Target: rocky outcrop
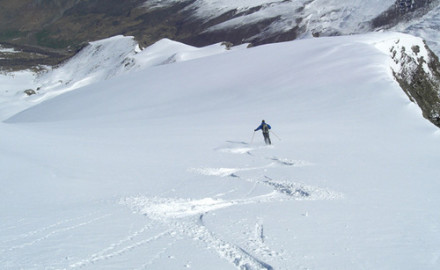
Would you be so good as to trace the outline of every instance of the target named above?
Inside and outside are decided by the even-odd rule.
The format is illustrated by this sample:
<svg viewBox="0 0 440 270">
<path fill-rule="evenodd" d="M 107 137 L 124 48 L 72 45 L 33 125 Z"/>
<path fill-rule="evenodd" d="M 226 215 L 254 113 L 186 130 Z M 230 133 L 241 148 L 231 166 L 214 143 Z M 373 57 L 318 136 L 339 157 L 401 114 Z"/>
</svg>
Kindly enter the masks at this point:
<svg viewBox="0 0 440 270">
<path fill-rule="evenodd" d="M 420 45 L 416 44 L 408 45 L 396 40 L 394 45 L 390 48 L 390 55 L 393 61 L 392 68 L 394 77 L 411 101 L 415 102 L 421 108 L 424 117 L 431 121 L 431 122 L 440 128 L 440 63 L 438 57 L 424 43 Z"/>
<path fill-rule="evenodd" d="M 36 93 L 36 91 L 32 89 L 28 89 L 24 91 L 25 94 L 29 96 L 37 94 Z"/>
</svg>

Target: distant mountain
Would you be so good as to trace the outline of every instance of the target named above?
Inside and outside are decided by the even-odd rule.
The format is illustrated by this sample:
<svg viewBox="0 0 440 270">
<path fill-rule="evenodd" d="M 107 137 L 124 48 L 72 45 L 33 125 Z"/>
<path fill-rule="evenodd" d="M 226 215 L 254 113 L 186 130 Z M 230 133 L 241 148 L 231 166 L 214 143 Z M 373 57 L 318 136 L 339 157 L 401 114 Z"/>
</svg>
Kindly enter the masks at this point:
<svg viewBox="0 0 440 270">
<path fill-rule="evenodd" d="M 256 45 L 290 40 L 310 36 L 322 36 L 345 35 L 388 29 L 411 33 L 426 39 L 435 52 L 440 53 L 437 30 L 440 24 L 440 0 L 377 0 L 371 1 L 311 0 L 243 0 L 239 1 L 175 0 L 44 0 L 0 0 L 0 42 L 5 46 L 15 47 L 23 52 L 22 57 L 15 55 L 13 59 L 0 55 L 0 65 L 4 67 L 14 67 L 18 69 L 39 64 L 53 65 L 73 55 L 88 42 L 121 34 L 135 36 L 142 46 L 147 46 L 163 38 L 167 38 L 197 46 L 201 46 L 226 41 L 238 44 L 250 42 Z"/>
</svg>

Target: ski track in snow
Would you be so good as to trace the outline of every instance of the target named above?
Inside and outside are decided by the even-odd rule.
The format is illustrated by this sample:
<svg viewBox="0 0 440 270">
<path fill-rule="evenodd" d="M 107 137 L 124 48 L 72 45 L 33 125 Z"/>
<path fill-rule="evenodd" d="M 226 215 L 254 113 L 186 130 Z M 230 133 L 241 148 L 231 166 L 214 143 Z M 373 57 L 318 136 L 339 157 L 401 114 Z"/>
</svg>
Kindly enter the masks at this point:
<svg viewBox="0 0 440 270">
<path fill-rule="evenodd" d="M 267 158 L 274 161 L 279 164 L 289 166 L 297 167 L 301 167 L 310 166 L 314 164 L 312 163 L 307 161 L 299 160 L 293 160 L 285 158 L 284 158 L 270 157 L 272 158 Z"/>
<path fill-rule="evenodd" d="M 281 181 L 273 179 L 267 175 L 267 169 L 278 166 L 301 167 L 314 165 L 311 162 L 274 157 L 263 157 L 264 160 L 271 160 L 269 164 L 260 167 L 238 168 L 189 168 L 188 172 L 213 177 L 235 177 L 243 181 L 252 182 L 254 185 L 253 189 L 258 185 L 264 185 L 273 189 L 269 193 L 257 196 L 238 199 L 226 200 L 218 198 L 190 199 L 168 198 L 137 196 L 122 198 L 119 203 L 130 208 L 133 213 L 142 214 L 157 222 L 165 224 L 174 228 L 175 232 L 166 231 L 159 235 L 167 234 L 178 236 L 185 236 L 202 243 L 206 249 L 215 251 L 221 257 L 239 269 L 274 269 L 267 261 L 275 259 L 283 260 L 283 254 L 271 248 L 264 243 L 263 226 L 259 224 L 255 230 L 257 235 L 253 237 L 249 236 L 248 242 L 241 246 L 224 240 L 206 227 L 203 220 L 206 214 L 219 209 L 241 205 L 292 200 L 331 200 L 344 198 L 342 194 L 322 188 L 309 186 L 289 181 Z M 255 158 L 254 150 L 260 150 L 266 146 L 254 148 L 245 142 L 227 141 L 230 147 L 221 147 L 214 149 L 220 153 L 239 154 Z M 238 174 L 246 171 L 254 171 L 260 174 L 259 179 L 242 178 Z M 101 258 L 94 256 L 86 262 L 93 262 L 94 258 Z"/>
<path fill-rule="evenodd" d="M 93 223 L 111 216 L 111 214 L 106 214 L 92 219 L 87 219 L 92 215 L 87 215 L 82 217 L 63 220 L 56 223 L 43 228 L 31 231 L 23 234 L 11 240 L 4 241 L 2 244 L 9 242 L 16 242 L 20 241 L 23 243 L 17 243 L 7 248 L 2 249 L 0 252 L 2 254 L 29 247 L 46 240 L 56 235 L 68 232 Z M 72 223 L 74 224 L 62 227 L 63 225 L 74 222 Z M 83 219 L 85 220 L 79 223 L 77 222 Z M 36 235 L 36 238 L 32 237 Z"/>
<path fill-rule="evenodd" d="M 247 251 L 239 246 L 223 240 L 205 227 L 203 223 L 203 215 L 201 215 L 198 222 L 176 222 L 175 225 L 179 233 L 186 235 L 195 240 L 200 241 L 205 244 L 207 249 L 215 250 L 220 256 L 237 267 L 238 269 L 261 270 L 265 269 L 272 270 L 272 266 L 264 262 L 258 258 L 252 255 Z"/>
<path fill-rule="evenodd" d="M 64 268 L 65 270 L 70 269 L 82 268 L 88 265 L 92 265 L 100 261 L 111 259 L 114 257 L 123 255 L 135 249 L 157 240 L 171 233 L 171 230 L 165 230 L 159 233 L 149 237 L 143 237 L 142 235 L 154 227 L 150 224 L 145 226 L 139 230 L 116 242 L 111 244 L 107 247 L 85 259 L 83 259 L 75 263 L 70 264 L 68 268 Z M 135 240 L 135 238 L 142 238 L 139 240 Z"/>
<path fill-rule="evenodd" d="M 18 220 L 13 224 L 15 225 L 8 225 L 4 224 L 4 228 L 0 228 L 0 233 L 6 232 L 7 231 L 12 230 L 20 226 L 20 224 L 24 222 L 26 220 L 23 218 Z M 9 241 L 8 240 L 4 240 L 0 243 L 4 243 Z"/>
<path fill-rule="evenodd" d="M 74 218 L 66 219 L 62 220 L 50 225 L 34 230 L 24 233 L 21 234 L 11 239 L 4 240 L 0 243 L 1 245 L 9 243 L 18 241 L 21 239 L 28 238 L 46 231 L 49 231 L 64 224 L 71 223 L 79 220 L 86 219 L 94 215 L 95 214 L 88 214 L 83 216 Z M 9 227 L 4 230 L 16 228 L 18 226 L 11 226 Z M 23 219 L 21 222 L 25 221 Z"/>
<path fill-rule="evenodd" d="M 155 261 L 160 259 L 161 257 L 167 250 L 169 248 L 175 244 L 177 240 L 178 239 L 174 237 L 169 239 L 173 240 L 168 242 L 166 247 L 164 247 L 157 252 L 149 261 L 138 268 L 133 269 L 135 270 L 155 269 L 151 267 L 153 265 Z M 170 236 L 171 236 L 175 233 L 171 231 Z M 170 258 L 171 258 L 171 256 L 167 257 Z"/>
<path fill-rule="evenodd" d="M 266 165 L 244 168 L 189 168 L 188 172 L 209 177 L 235 177 L 240 181 L 245 181 L 253 184 L 252 190 L 261 185 L 271 188 L 269 193 L 251 197 L 252 191 L 245 198 L 229 199 L 222 199 L 221 195 L 199 199 L 165 198 L 141 196 L 136 196 L 121 198 L 119 203 L 131 209 L 133 213 L 142 214 L 149 218 L 150 222 L 136 230 L 114 240 L 106 246 L 102 246 L 98 249 L 85 255 L 81 258 L 70 258 L 51 267 L 55 269 L 67 269 L 93 268 L 118 257 L 128 255 L 133 252 L 156 242 L 165 237 L 167 244 L 161 248 L 155 253 L 146 256 L 144 263 L 136 269 L 148 269 L 154 265 L 155 261 L 163 259 L 163 255 L 178 241 L 183 238 L 191 239 L 198 243 L 204 248 L 212 252 L 238 269 L 270 270 L 275 268 L 270 264 L 275 261 L 285 261 L 284 254 L 272 248 L 265 243 L 265 236 L 263 232 L 263 224 L 256 224 L 256 228 L 248 228 L 244 242 L 236 243 L 227 240 L 207 227 L 204 223 L 204 219 L 208 213 L 224 208 L 250 204 L 256 204 L 295 200 L 330 200 L 342 198 L 341 194 L 321 188 L 288 181 L 282 181 L 274 179 L 269 176 L 270 168 L 284 166 L 293 168 L 314 165 L 310 162 L 270 156 L 266 157 L 260 153 L 266 146 L 253 147 L 244 142 L 238 142 L 228 141 L 228 147 L 219 147 L 214 151 L 234 155 L 241 155 L 245 158 L 259 158 L 268 161 Z M 90 213 L 82 216 L 62 219 L 54 223 L 19 234 L 11 238 L 4 238 L 0 244 L 1 261 L 6 263 L 9 256 L 30 248 L 37 249 L 39 244 L 54 237 L 61 237 L 83 227 L 110 218 L 111 214 Z M 240 176 L 241 172 L 250 172 L 259 176 L 255 178 L 248 178 Z M 17 228 L 10 224 L 1 229 L 5 231 Z M 22 219 L 23 224 L 27 221 Z"/>
<path fill-rule="evenodd" d="M 158 222 L 154 221 L 120 239 L 113 242 L 106 247 L 82 259 L 77 259 L 76 262 L 68 261 L 61 264 L 69 263 L 65 267 L 55 266 L 49 269 L 64 269 L 62 270 L 83 268 L 88 266 L 93 269 L 95 264 L 126 254 L 172 233 L 173 230 L 166 228 L 157 228 Z M 97 213 L 91 213 L 83 216 L 61 220 L 53 224 L 21 234 L 14 238 L 3 241 L 1 245 L 13 245 L 7 248 L 0 250 L 0 265 L 4 264 L 7 265 L 7 258 L 14 252 L 22 252 L 21 250 L 32 247 L 55 236 L 61 236 L 72 231 L 111 217 L 112 214 L 97 215 Z M 162 250 L 147 263 L 139 269 L 146 269 L 146 266 L 151 264 L 160 257 L 164 250 Z M 172 241 L 168 244 L 171 245 L 177 240 L 171 237 Z"/>
</svg>

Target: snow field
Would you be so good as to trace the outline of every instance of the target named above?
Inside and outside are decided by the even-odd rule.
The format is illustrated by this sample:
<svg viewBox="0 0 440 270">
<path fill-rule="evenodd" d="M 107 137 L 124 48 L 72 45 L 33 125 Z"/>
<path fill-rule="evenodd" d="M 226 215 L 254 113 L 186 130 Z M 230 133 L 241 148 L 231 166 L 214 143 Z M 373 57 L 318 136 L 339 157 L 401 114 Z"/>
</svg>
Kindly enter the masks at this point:
<svg viewBox="0 0 440 270">
<path fill-rule="evenodd" d="M 197 49 L 186 61 L 157 65 L 145 59 L 168 59 L 170 55 L 182 55 L 184 46 L 177 46 L 175 51 L 157 48 L 157 56 L 138 51 L 131 70 L 115 73 L 120 66 L 109 65 L 100 69 L 100 79 L 70 92 L 57 85 L 58 96 L 51 99 L 50 83 L 38 97 L 31 97 L 38 105 L 23 111 L 1 123 L 0 159 L 3 187 L 0 191 L 0 263 L 6 269 L 370 269 L 436 269 L 439 265 L 438 167 L 439 133 L 409 100 L 390 75 L 389 54 L 377 49 L 377 44 L 396 39 L 412 44 L 413 37 L 394 33 L 379 33 L 370 35 L 305 40 L 215 53 L 196 59 Z M 279 139 L 272 134 L 273 146 L 264 146 L 261 133 L 252 134 L 263 118 L 270 124 Z M 57 72 L 81 74 L 71 84 L 94 76 L 85 63 L 84 70 L 70 63 Z M 125 39 L 121 37 L 99 43 L 103 59 L 108 49 Z M 115 64 L 126 58 L 118 56 L 108 62 Z M 125 48 L 136 53 L 136 44 Z"/>
</svg>

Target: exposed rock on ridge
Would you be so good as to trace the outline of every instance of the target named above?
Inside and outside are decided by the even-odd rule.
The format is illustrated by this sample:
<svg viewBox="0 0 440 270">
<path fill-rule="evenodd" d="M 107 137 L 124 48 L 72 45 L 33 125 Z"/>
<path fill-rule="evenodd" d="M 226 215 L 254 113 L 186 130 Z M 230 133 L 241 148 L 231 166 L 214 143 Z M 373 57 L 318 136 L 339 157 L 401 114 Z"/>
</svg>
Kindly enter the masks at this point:
<svg viewBox="0 0 440 270">
<path fill-rule="evenodd" d="M 411 100 L 417 104 L 421 109 L 425 118 L 429 120 L 440 128 L 440 63 L 438 58 L 425 44 L 419 45 L 406 46 L 399 41 L 401 40 L 396 40 L 394 45 L 390 50 L 390 55 L 393 61 L 392 67 L 393 75 L 401 87 Z"/>
</svg>

